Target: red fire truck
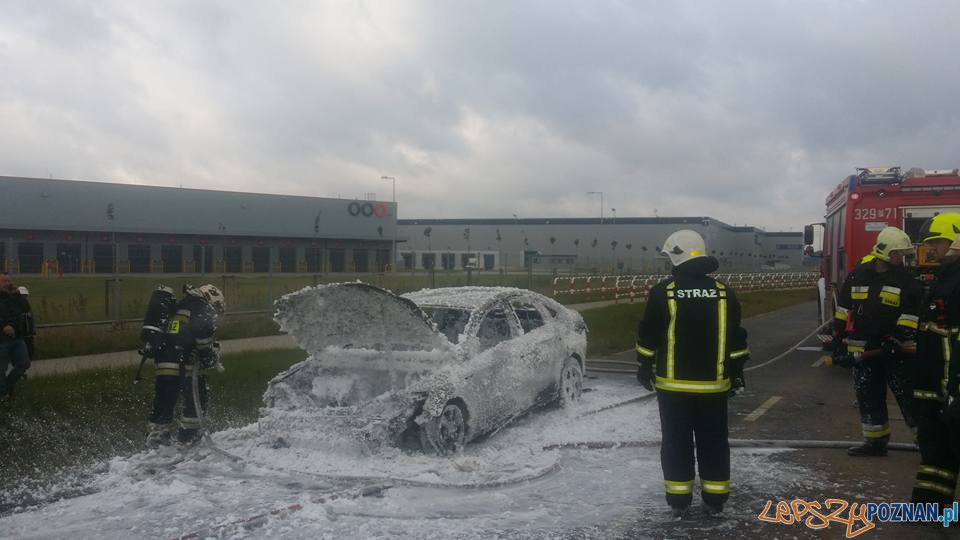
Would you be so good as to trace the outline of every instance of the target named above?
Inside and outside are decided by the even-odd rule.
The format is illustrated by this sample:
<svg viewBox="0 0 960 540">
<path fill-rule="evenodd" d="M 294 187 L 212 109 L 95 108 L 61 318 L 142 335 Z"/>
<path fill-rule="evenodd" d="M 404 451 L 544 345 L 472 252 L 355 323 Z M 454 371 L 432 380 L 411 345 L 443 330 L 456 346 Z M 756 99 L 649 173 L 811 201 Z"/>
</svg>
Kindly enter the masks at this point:
<svg viewBox="0 0 960 540">
<path fill-rule="evenodd" d="M 835 306 L 834 295 L 849 271 L 872 249 L 879 231 L 888 226 L 901 227 L 916 243 L 923 223 L 933 216 L 946 211 L 960 212 L 960 170 L 927 170 L 914 168 L 902 174 L 900 167 L 857 168 L 857 174 L 849 176 L 826 197 L 825 222 L 820 224 L 823 228 L 822 245 L 821 276 L 819 283 L 820 313 L 821 325 L 832 318 Z M 907 263 L 921 270 L 930 267 L 921 245 L 916 259 Z M 813 244 L 813 225 L 805 228 L 805 245 Z"/>
</svg>

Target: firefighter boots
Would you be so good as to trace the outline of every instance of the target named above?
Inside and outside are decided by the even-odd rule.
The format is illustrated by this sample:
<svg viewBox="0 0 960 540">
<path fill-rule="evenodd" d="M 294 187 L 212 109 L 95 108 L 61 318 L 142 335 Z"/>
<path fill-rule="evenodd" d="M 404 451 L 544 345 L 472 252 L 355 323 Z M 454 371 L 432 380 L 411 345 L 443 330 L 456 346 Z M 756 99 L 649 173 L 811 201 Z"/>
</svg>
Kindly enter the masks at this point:
<svg viewBox="0 0 960 540">
<path fill-rule="evenodd" d="M 883 457 L 887 455 L 887 446 L 886 441 L 873 441 L 867 440 L 858 446 L 850 447 L 847 452 L 848 456 L 857 457 Z"/>
</svg>

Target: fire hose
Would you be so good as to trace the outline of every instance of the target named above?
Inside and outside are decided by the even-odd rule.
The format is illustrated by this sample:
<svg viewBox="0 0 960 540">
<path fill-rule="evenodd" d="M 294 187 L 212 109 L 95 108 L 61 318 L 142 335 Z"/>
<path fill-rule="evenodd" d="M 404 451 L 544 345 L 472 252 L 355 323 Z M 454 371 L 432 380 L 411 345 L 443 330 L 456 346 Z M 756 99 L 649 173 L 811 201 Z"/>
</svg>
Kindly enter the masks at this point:
<svg viewBox="0 0 960 540">
<path fill-rule="evenodd" d="M 762 363 L 745 368 L 744 371 L 752 371 L 771 364 L 780 360 L 801 346 L 802 344 L 815 335 L 828 325 L 833 321 L 829 321 L 821 325 L 805 336 L 798 342 L 781 353 Z M 636 373 L 636 368 L 630 369 L 606 368 L 598 368 L 590 367 L 589 371 L 609 373 L 627 373 L 631 374 Z M 632 366 L 636 366 L 635 362 L 631 362 L 612 360 L 597 360 L 598 363 L 618 364 Z"/>
</svg>

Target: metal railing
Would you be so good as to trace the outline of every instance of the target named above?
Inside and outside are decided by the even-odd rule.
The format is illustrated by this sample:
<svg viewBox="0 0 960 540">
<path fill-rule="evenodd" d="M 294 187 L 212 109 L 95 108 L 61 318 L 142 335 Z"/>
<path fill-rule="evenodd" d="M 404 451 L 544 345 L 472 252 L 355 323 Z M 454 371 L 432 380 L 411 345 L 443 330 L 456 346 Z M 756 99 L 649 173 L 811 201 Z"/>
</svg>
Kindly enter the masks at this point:
<svg viewBox="0 0 960 540">
<path fill-rule="evenodd" d="M 615 301 L 626 300 L 632 302 L 638 298 L 643 298 L 655 284 L 671 276 L 664 274 L 657 275 L 589 275 L 556 277 L 553 281 L 553 297 L 572 296 L 585 296 L 603 300 L 611 299 Z M 715 274 L 714 277 L 736 290 L 741 291 L 787 289 L 795 289 L 815 286 L 819 274 L 815 272 L 756 272 L 754 273 L 737 273 Z"/>
<path fill-rule="evenodd" d="M 81 321 L 52 323 L 40 324 L 36 325 L 37 329 L 45 329 L 90 326 L 110 325 L 114 327 L 123 327 L 127 324 L 134 324 L 138 325 L 143 323 L 143 317 L 138 318 L 114 319 L 107 320 Z M 223 314 L 223 317 L 263 315 L 272 315 L 275 311 L 271 309 L 265 309 L 261 310 L 229 311 Z"/>
</svg>

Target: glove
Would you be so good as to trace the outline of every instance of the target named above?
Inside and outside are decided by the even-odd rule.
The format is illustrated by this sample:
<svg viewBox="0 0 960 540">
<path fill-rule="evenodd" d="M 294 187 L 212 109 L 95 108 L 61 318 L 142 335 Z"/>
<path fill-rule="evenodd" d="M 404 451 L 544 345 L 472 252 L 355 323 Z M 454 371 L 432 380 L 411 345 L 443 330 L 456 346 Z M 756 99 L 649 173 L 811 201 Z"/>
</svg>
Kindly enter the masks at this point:
<svg viewBox="0 0 960 540">
<path fill-rule="evenodd" d="M 749 358 L 749 356 L 745 356 L 731 361 L 730 377 L 731 383 L 731 388 L 728 394 L 729 397 L 734 397 L 744 391 L 745 387 L 745 380 L 743 366 Z"/>
<path fill-rule="evenodd" d="M 654 382 L 655 378 L 652 361 L 644 357 L 639 363 L 637 374 L 637 379 L 641 386 L 647 390 L 653 392 L 654 390 Z"/>
<path fill-rule="evenodd" d="M 850 354 L 845 351 L 835 351 L 832 356 L 832 365 L 845 368 L 850 368 L 854 364 L 854 360 L 851 354 Z"/>
<path fill-rule="evenodd" d="M 214 342 L 209 348 L 199 351 L 197 356 L 199 363 L 201 369 L 209 369 L 217 366 L 220 362 L 220 346 L 219 342 Z"/>
<path fill-rule="evenodd" d="M 729 397 L 734 397 L 741 393 L 745 390 L 745 381 L 742 375 L 738 377 L 731 377 L 731 388 L 728 394 Z"/>
</svg>

